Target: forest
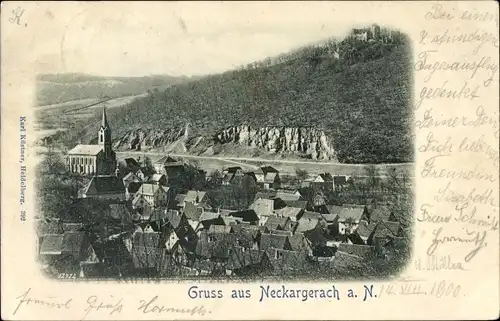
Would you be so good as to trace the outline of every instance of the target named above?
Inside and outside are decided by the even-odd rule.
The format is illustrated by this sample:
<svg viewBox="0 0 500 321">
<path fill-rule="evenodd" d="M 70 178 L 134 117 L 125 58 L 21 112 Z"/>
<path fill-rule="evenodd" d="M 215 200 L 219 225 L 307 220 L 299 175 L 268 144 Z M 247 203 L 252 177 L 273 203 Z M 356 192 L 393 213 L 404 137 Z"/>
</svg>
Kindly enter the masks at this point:
<svg viewBox="0 0 500 321">
<path fill-rule="evenodd" d="M 343 40 L 327 39 L 322 43 L 305 46 L 281 55 L 264 59 L 218 75 L 209 75 L 196 80 L 173 85 L 164 90 L 154 89 L 149 91 L 147 97 L 137 99 L 122 108 L 109 110 L 109 118 L 113 120 L 113 131 L 115 140 L 133 129 L 161 129 L 182 127 L 188 122 L 192 129 L 191 135 L 209 137 L 224 128 L 246 124 L 251 126 L 306 127 L 323 130 L 329 137 L 341 163 L 397 163 L 413 161 L 413 136 L 411 123 L 412 115 L 411 101 L 413 88 L 411 50 L 410 40 L 401 32 L 367 28 L 356 30 Z M 95 136 L 96 118 L 92 118 L 68 135 L 77 135 L 90 142 Z"/>
</svg>

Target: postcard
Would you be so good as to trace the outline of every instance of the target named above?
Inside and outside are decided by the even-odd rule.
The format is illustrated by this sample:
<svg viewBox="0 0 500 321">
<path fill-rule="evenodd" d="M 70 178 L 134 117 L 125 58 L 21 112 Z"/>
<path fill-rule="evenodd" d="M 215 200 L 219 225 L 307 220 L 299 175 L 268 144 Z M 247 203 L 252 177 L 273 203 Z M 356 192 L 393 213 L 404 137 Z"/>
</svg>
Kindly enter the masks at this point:
<svg viewBox="0 0 500 321">
<path fill-rule="evenodd" d="M 283 320 L 496 319 L 499 313 L 499 3 L 491 1 L 432 2 L 428 1 L 178 2 L 24 2 L 8 1 L 1 5 L 2 204 L 1 229 L 2 320 Z"/>
</svg>

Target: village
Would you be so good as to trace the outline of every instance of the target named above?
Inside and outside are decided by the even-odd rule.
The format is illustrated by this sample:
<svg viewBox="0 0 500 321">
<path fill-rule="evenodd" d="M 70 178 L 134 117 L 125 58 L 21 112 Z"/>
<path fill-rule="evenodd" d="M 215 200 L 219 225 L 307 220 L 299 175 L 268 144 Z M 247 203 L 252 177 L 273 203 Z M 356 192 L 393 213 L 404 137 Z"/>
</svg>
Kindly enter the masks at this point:
<svg viewBox="0 0 500 321">
<path fill-rule="evenodd" d="M 397 202 L 407 202 L 403 194 L 390 197 L 390 188 L 368 191 L 384 197 L 359 197 L 359 191 L 352 177 L 330 173 L 311 174 L 297 169 L 296 175 L 283 175 L 273 166 L 262 166 L 254 170 L 243 170 L 239 165 L 208 173 L 198 166 L 167 155 L 153 161 L 146 157 L 128 158 L 118 161 L 111 145 L 111 131 L 104 108 L 98 135 L 98 145 L 77 145 L 66 155 L 66 170 L 86 178 L 86 186 L 79 190 L 73 202 L 55 218 L 40 218 L 37 222 L 37 252 L 44 271 L 54 278 L 175 278 L 218 277 L 222 278 L 309 277 L 343 277 L 371 266 L 396 262 L 395 258 L 408 252 L 408 215 Z"/>
</svg>

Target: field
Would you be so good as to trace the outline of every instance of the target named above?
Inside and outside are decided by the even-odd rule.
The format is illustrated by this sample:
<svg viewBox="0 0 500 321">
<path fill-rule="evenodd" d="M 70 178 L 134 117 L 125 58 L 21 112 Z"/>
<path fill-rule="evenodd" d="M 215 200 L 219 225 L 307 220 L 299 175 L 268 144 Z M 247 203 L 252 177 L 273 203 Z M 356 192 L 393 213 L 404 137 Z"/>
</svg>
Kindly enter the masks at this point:
<svg viewBox="0 0 500 321">
<path fill-rule="evenodd" d="M 243 170 L 250 171 L 262 166 L 272 166 L 279 170 L 282 175 L 294 175 L 297 168 L 307 171 L 310 174 L 317 174 L 326 172 L 338 175 L 357 176 L 362 177 L 366 175 L 366 170 L 369 165 L 363 164 L 345 164 L 326 162 L 316 162 L 281 160 L 229 157 L 199 156 L 176 154 L 170 154 L 170 155 L 184 160 L 188 162 L 193 162 L 197 164 L 206 171 L 220 170 L 229 167 L 236 166 L 240 166 Z M 386 176 L 388 169 L 395 168 L 399 171 L 405 171 L 412 177 L 414 168 L 412 163 L 404 163 L 402 164 L 375 164 L 380 176 Z M 149 157 L 153 162 L 165 155 L 164 153 L 146 152 L 118 152 L 116 157 L 120 160 L 130 157 L 139 158 Z"/>
</svg>

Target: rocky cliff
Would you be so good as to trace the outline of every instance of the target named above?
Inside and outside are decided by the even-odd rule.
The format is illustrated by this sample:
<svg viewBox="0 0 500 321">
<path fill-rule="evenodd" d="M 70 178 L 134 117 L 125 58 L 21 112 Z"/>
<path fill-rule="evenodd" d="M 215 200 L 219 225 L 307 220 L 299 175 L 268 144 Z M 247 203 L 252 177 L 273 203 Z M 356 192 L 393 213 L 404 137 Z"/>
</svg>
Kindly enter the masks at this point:
<svg viewBox="0 0 500 321">
<path fill-rule="evenodd" d="M 174 129 L 160 130 L 156 129 L 152 130 L 144 129 L 137 129 L 129 131 L 114 143 L 114 148 L 117 150 L 137 150 L 161 148 L 172 144 L 184 137 L 184 130 L 181 128 L 172 128 Z"/>
<path fill-rule="evenodd" d="M 215 135 L 215 140 L 223 144 L 230 143 L 235 143 L 242 146 L 262 149 L 271 153 L 293 153 L 310 156 L 313 159 L 327 160 L 336 159 L 334 150 L 328 138 L 323 131 L 311 128 L 297 127 L 264 127 L 256 128 L 245 125 L 228 128 Z"/>
<path fill-rule="evenodd" d="M 220 148 L 213 148 L 234 144 L 244 148 L 260 150 L 269 154 L 293 154 L 299 156 L 304 156 L 316 160 L 337 160 L 336 153 L 333 148 L 329 137 L 321 130 L 302 127 L 253 127 L 245 125 L 231 127 L 221 130 L 211 137 L 189 135 L 186 129 L 181 127 L 167 130 L 155 130 L 137 129 L 128 132 L 115 142 L 114 146 L 115 150 L 138 150 L 161 149 L 181 152 L 189 152 L 197 154 L 212 154 Z"/>
</svg>

